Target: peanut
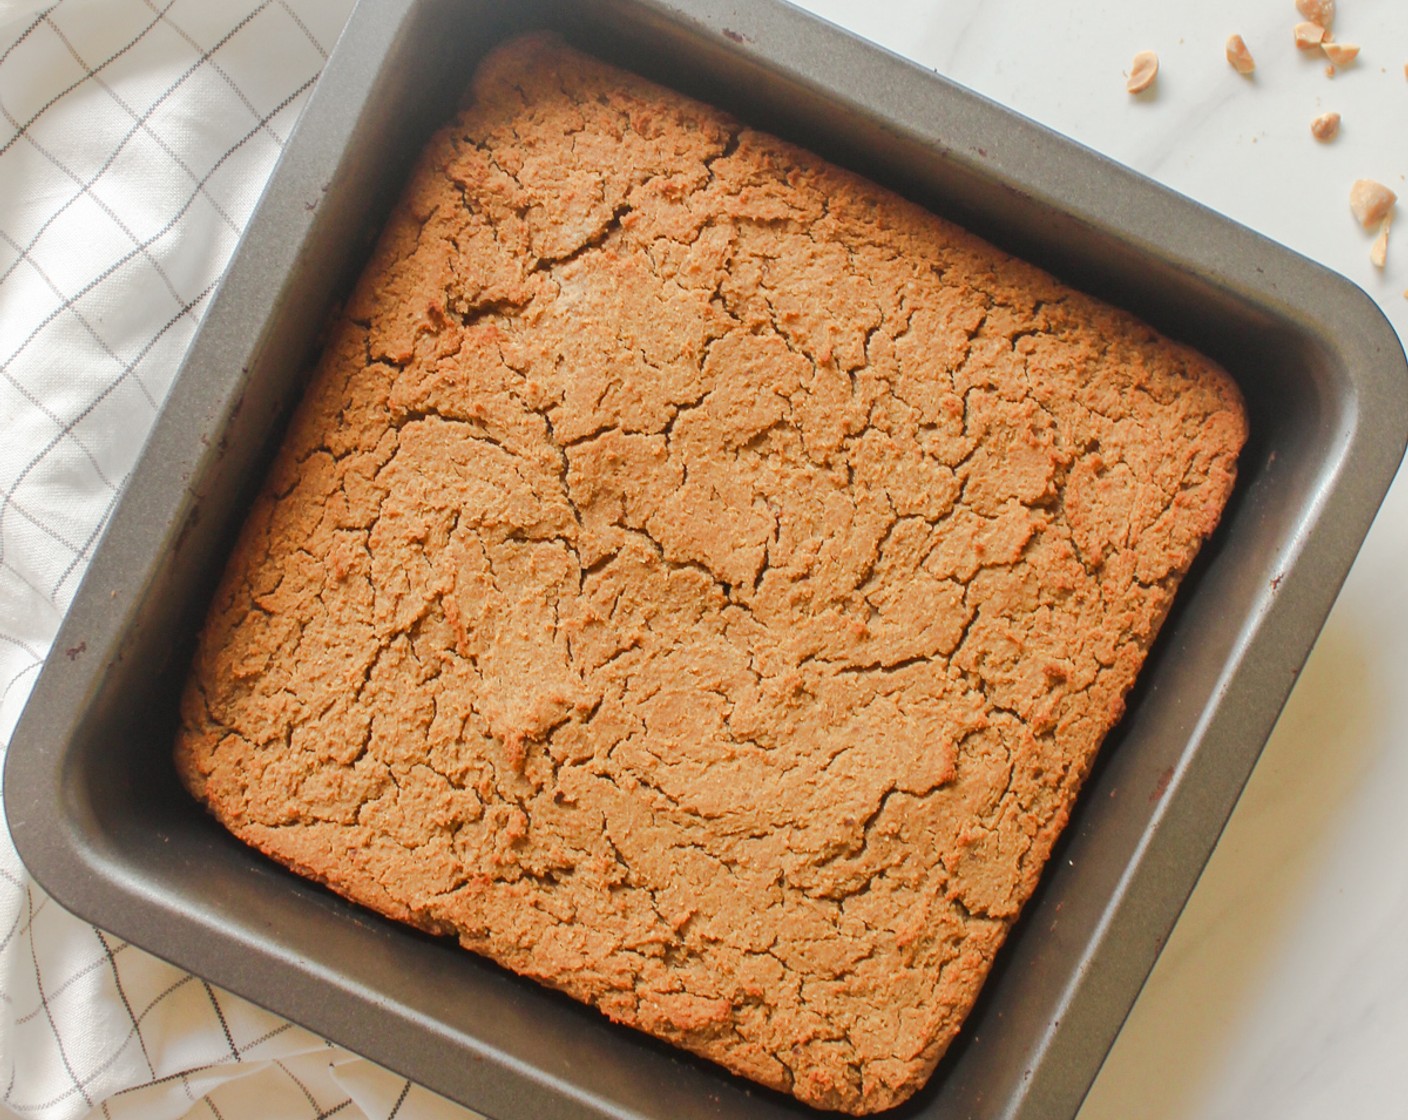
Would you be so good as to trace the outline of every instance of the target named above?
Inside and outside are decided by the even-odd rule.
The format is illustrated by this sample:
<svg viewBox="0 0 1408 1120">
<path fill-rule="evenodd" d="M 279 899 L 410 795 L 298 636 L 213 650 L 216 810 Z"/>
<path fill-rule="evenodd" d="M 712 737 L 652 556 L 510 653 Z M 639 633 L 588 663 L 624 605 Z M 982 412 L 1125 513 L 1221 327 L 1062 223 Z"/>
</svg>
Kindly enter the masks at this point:
<svg viewBox="0 0 1408 1120">
<path fill-rule="evenodd" d="M 1318 25 L 1328 32 L 1332 27 L 1336 12 L 1336 0 L 1296 0 L 1296 7 L 1299 13 L 1307 20 Z"/>
<path fill-rule="evenodd" d="M 1241 35 L 1235 33 L 1226 41 L 1226 56 L 1228 61 L 1239 74 L 1250 75 L 1255 69 L 1255 62 Z"/>
<path fill-rule="evenodd" d="M 1321 43 L 1322 50 L 1335 66 L 1343 66 L 1353 61 L 1360 52 L 1360 47 L 1356 45 L 1326 41 Z"/>
<path fill-rule="evenodd" d="M 1138 94 L 1148 89 L 1153 84 L 1158 72 L 1159 62 L 1155 51 L 1139 51 L 1134 57 L 1132 67 L 1127 82 L 1127 90 L 1132 94 Z"/>
<path fill-rule="evenodd" d="M 1396 194 L 1384 185 L 1372 180 L 1360 179 L 1353 184 L 1350 195 L 1351 209 L 1356 219 L 1366 228 L 1381 223 L 1396 202 Z"/>
<path fill-rule="evenodd" d="M 1336 112 L 1326 112 L 1315 117 L 1311 122 L 1310 129 L 1315 139 L 1322 142 L 1327 142 L 1334 139 L 1338 133 L 1341 119 L 1340 114 Z"/>
<path fill-rule="evenodd" d="M 1391 214 L 1385 216 L 1382 223 L 1378 234 L 1371 248 L 1370 255 L 1371 264 L 1375 267 L 1381 269 L 1385 268 L 1389 233 L 1392 222 Z"/>
<path fill-rule="evenodd" d="M 1325 33 L 1323 27 L 1312 22 L 1302 22 L 1296 24 L 1293 30 L 1296 46 L 1302 50 L 1312 50 L 1323 42 Z"/>
</svg>

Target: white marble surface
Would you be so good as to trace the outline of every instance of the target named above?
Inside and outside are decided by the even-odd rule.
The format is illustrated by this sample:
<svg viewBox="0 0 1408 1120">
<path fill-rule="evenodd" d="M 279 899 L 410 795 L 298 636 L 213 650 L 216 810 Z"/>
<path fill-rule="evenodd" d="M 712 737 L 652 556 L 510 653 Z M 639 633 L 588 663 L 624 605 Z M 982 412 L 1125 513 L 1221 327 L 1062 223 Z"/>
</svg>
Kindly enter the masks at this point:
<svg viewBox="0 0 1408 1120">
<path fill-rule="evenodd" d="M 1080 1120 L 1273 1118 L 1408 1117 L 1408 837 L 1404 825 L 1408 785 L 1408 474 L 1400 473 L 1275 732 L 1192 898 L 1080 1114 Z M 1364 48 L 1356 63 L 1327 78 L 1324 59 L 1301 55 L 1293 46 L 1294 0 L 1078 0 L 804 0 L 801 4 L 1138 170 L 1345 274 L 1375 297 L 1403 338 L 1408 337 L 1408 219 L 1382 273 L 1368 263 L 1371 236 L 1353 222 L 1346 199 L 1355 178 L 1376 178 L 1408 197 L 1408 4 L 1401 0 L 1340 0 L 1335 38 Z M 1156 91 L 1135 99 L 1125 92 L 1123 75 L 1138 49 L 1157 50 L 1162 64 Z M 1259 64 L 1253 78 L 1237 76 L 1224 59 L 1225 40 L 1241 33 Z M 1308 122 L 1326 109 L 1342 113 L 1342 135 L 1328 146 L 1311 139 Z"/>
</svg>

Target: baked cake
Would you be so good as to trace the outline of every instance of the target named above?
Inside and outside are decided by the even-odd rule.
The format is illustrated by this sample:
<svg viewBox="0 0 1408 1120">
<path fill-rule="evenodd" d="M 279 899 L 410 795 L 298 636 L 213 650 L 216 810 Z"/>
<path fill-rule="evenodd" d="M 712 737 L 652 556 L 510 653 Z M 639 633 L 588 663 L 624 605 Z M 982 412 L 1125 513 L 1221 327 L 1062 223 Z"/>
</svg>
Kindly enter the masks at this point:
<svg viewBox="0 0 1408 1120">
<path fill-rule="evenodd" d="M 503 46 L 480 67 L 467 108 L 432 140 L 340 320 L 215 597 L 186 693 L 176 758 L 187 786 L 240 839 L 354 900 L 461 944 L 637 1027 L 819 1107 L 863 1114 L 897 1104 L 922 1085 L 955 1035 L 1040 870 L 1190 563 L 1228 498 L 1246 425 L 1237 388 L 1212 362 L 879 187 L 711 108 L 534 35 Z"/>
</svg>

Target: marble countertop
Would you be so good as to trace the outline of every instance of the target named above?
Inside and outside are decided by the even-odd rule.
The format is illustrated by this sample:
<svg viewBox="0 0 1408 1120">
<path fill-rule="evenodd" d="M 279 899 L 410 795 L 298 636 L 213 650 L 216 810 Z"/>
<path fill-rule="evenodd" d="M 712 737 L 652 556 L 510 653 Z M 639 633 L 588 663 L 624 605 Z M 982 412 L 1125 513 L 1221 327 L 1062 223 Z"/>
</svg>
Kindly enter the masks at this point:
<svg viewBox="0 0 1408 1120">
<path fill-rule="evenodd" d="M 1080 1120 L 1198 1120 L 1234 1117 L 1312 1118 L 1408 1116 L 1408 841 L 1403 827 L 1408 778 L 1408 594 L 1403 578 L 1408 547 L 1408 478 L 1400 472 L 1262 758 L 1169 942 L 1080 1113 Z M 1358 60 L 1329 77 L 1325 58 L 1296 51 L 1294 0 L 1088 0 L 1066 5 L 1027 0 L 802 0 L 802 6 L 938 71 L 1346 275 L 1376 300 L 1403 339 L 1408 337 L 1408 222 L 1380 272 L 1368 260 L 1372 235 L 1356 225 L 1347 202 L 1353 180 L 1372 177 L 1408 197 L 1408 5 L 1401 0 L 1340 0 L 1334 38 L 1363 47 Z M 1156 89 L 1135 99 L 1123 87 L 1133 56 L 1144 48 L 1158 52 L 1161 66 Z M 1225 60 L 1224 43 L 1240 33 L 1258 62 L 1254 76 L 1240 77 Z M 1308 123 L 1326 110 L 1342 114 L 1342 133 L 1328 145 L 1313 140 Z"/>
</svg>

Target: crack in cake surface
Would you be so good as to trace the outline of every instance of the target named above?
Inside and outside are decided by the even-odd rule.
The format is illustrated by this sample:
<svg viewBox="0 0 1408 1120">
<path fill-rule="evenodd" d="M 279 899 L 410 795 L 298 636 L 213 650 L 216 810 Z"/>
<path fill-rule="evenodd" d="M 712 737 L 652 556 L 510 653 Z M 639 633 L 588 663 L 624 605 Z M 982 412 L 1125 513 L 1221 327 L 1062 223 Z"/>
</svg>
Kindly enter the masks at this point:
<svg viewBox="0 0 1408 1120">
<path fill-rule="evenodd" d="M 899 1103 L 924 1081 L 955 1033 L 1038 872 L 1198 545 L 1218 520 L 1246 429 L 1235 387 L 1206 360 L 852 175 L 698 104 L 536 37 L 502 48 L 478 74 L 473 104 L 433 140 L 334 336 L 219 591 L 186 696 L 178 761 L 187 783 L 237 835 L 355 899 L 462 943 L 741 1073 L 821 1106 L 863 1113 Z"/>
</svg>

